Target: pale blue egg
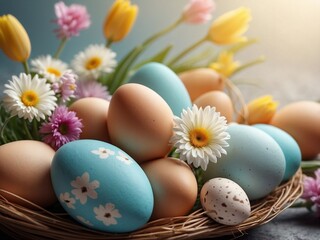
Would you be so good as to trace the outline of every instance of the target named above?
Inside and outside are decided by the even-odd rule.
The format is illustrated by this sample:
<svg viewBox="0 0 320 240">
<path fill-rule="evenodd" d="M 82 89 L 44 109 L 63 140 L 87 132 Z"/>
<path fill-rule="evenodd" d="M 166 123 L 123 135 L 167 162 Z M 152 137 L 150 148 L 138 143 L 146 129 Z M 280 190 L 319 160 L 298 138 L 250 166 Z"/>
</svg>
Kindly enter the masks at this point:
<svg viewBox="0 0 320 240">
<path fill-rule="evenodd" d="M 270 135 L 277 142 L 281 148 L 284 154 L 286 162 L 286 166 L 285 173 L 282 181 L 286 181 L 290 179 L 296 172 L 299 168 L 301 163 L 302 155 L 301 157 L 301 152 L 299 146 L 293 137 L 283 130 L 274 126 L 266 124 L 255 124 L 257 125 L 253 125 L 253 126 L 258 128 Z"/>
<path fill-rule="evenodd" d="M 244 190 L 250 200 L 255 200 L 266 196 L 274 190 L 281 182 L 283 178 L 285 170 L 285 157 L 280 147 L 277 143 L 271 136 L 259 129 L 251 126 L 239 124 L 232 124 L 227 128 L 231 138 L 228 140 L 229 146 L 226 148 L 227 154 L 218 159 L 217 163 L 209 163 L 207 169 L 204 173 L 204 181 L 217 177 L 223 177 L 232 180 L 240 185 Z"/>
<path fill-rule="evenodd" d="M 192 106 L 191 100 L 186 88 L 178 76 L 169 68 L 165 65 L 160 63 L 152 62 L 144 65 L 138 71 L 133 74 L 129 80 L 130 83 L 136 83 L 144 85 L 150 88 L 159 94 L 167 103 L 170 107 L 174 114 L 175 115 L 180 117 L 182 110 Z"/>
<path fill-rule="evenodd" d="M 70 216 L 87 227 L 102 231 L 119 233 L 133 231 L 140 228 L 146 224 L 152 214 L 153 208 L 153 194 L 150 182 L 141 167 L 128 155 L 123 151 L 116 147 L 108 143 L 96 140 L 78 140 L 63 145 L 56 153 L 53 160 L 51 168 L 51 176 L 54 190 L 61 204 Z"/>
</svg>

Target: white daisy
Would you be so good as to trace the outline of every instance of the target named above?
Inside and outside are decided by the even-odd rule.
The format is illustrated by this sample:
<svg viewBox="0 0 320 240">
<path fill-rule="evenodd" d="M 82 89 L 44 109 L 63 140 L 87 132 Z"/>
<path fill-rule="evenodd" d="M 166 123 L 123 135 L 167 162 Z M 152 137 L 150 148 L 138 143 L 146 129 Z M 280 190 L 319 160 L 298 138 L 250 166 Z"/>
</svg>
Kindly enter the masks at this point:
<svg viewBox="0 0 320 240">
<path fill-rule="evenodd" d="M 174 133 L 170 141 L 176 148 L 176 152 L 180 154 L 180 158 L 188 162 L 188 164 L 193 164 L 196 168 L 200 166 L 205 171 L 210 160 L 212 162 L 217 162 L 217 157 L 221 157 L 221 154 L 228 154 L 224 148 L 229 146 L 226 140 L 230 139 L 230 135 L 226 132 L 227 126 L 225 117 L 221 116 L 219 112 L 216 112 L 214 107 L 208 107 L 198 109 L 197 105 L 193 105 L 192 109 L 183 110 L 180 118 L 175 116 L 174 119 L 175 124 L 173 129 Z"/>
<path fill-rule="evenodd" d="M 114 204 L 110 203 L 107 203 L 104 208 L 104 206 L 103 205 L 99 205 L 99 207 L 94 207 L 94 209 L 93 210 L 96 215 L 96 219 L 103 222 L 106 226 L 118 224 L 116 218 L 120 218 L 122 217 L 118 210 L 119 209 L 116 209 Z"/>
<path fill-rule="evenodd" d="M 75 208 L 74 203 L 75 205 L 76 200 L 72 197 L 70 195 L 68 192 L 64 192 L 66 193 L 61 193 L 59 197 L 60 201 L 66 204 L 68 208 L 76 209 Z"/>
<path fill-rule="evenodd" d="M 58 59 L 53 58 L 49 55 L 45 55 L 47 56 L 41 56 L 31 61 L 31 71 L 35 72 L 42 76 L 52 83 L 56 82 L 63 74 L 67 69 L 68 65 L 62 61 Z"/>
<path fill-rule="evenodd" d="M 120 151 L 118 151 L 118 155 L 116 157 L 117 159 L 123 162 L 128 165 L 130 165 L 132 162 L 128 156 L 129 155 L 127 155 L 124 153 Z"/>
<path fill-rule="evenodd" d="M 15 76 L 12 76 L 12 81 L 9 80 L 9 84 L 5 84 L 4 96 L 3 103 L 8 112 L 10 112 L 11 116 L 16 116 L 16 115 L 20 118 L 28 119 L 31 122 L 35 118 L 40 122 L 40 118 L 45 119 L 46 116 L 50 116 L 52 112 L 56 106 L 56 102 L 57 98 L 54 96 L 54 92 L 50 89 L 50 84 L 46 84 L 46 80 L 39 78 L 37 74 L 33 78 L 29 73 L 28 75 L 21 73 L 19 77 Z"/>
<path fill-rule="evenodd" d="M 94 225 L 90 222 L 90 221 L 85 219 L 84 217 L 80 216 L 76 216 L 78 220 L 85 224 L 85 225 L 92 226 Z"/>
<path fill-rule="evenodd" d="M 88 46 L 84 51 L 77 54 L 72 61 L 71 65 L 75 72 L 82 78 L 87 79 L 85 80 L 92 79 L 96 79 L 103 73 L 111 73 L 117 64 L 115 59 L 116 53 L 102 45 L 93 44 Z"/>
<path fill-rule="evenodd" d="M 100 160 L 101 159 L 105 159 L 109 157 L 110 155 L 114 155 L 114 151 L 112 151 L 112 150 L 101 147 L 97 150 L 93 150 L 90 152 L 96 155 L 99 155 Z"/>
<path fill-rule="evenodd" d="M 76 177 L 76 180 L 72 181 L 71 184 L 75 189 L 74 188 L 71 192 L 75 195 L 76 199 L 79 199 L 81 204 L 85 204 L 87 201 L 87 197 L 89 197 L 93 199 L 96 199 L 98 196 L 97 192 L 94 190 L 99 187 L 100 183 L 96 180 L 90 182 L 90 178 L 88 172 L 86 172 L 80 177 Z"/>
</svg>

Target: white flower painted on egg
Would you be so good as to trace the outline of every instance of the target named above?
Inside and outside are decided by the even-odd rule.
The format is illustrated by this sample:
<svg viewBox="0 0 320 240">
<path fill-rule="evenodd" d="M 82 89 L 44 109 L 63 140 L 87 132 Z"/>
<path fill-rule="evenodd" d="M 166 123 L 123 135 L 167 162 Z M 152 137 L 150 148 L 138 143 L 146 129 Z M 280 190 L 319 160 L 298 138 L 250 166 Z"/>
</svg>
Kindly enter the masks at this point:
<svg viewBox="0 0 320 240">
<path fill-rule="evenodd" d="M 75 206 L 74 205 L 76 201 L 73 197 L 71 197 L 69 192 L 64 192 L 66 193 L 61 193 L 59 197 L 60 201 L 66 204 L 68 208 L 75 209 Z"/>
<path fill-rule="evenodd" d="M 76 177 L 76 180 L 70 182 L 72 183 L 69 184 L 75 188 L 71 192 L 75 195 L 76 199 L 79 199 L 81 204 L 85 204 L 87 202 L 87 198 L 89 197 L 93 199 L 96 199 L 98 196 L 97 192 L 94 190 L 99 187 L 100 183 L 96 180 L 90 182 L 90 177 L 88 172 L 84 172 L 81 177 Z"/>
<path fill-rule="evenodd" d="M 77 216 L 77 219 L 86 225 L 90 226 L 94 226 L 93 225 L 90 221 L 85 219 L 85 218 L 81 216 Z"/>
<path fill-rule="evenodd" d="M 126 154 L 120 151 L 118 151 L 118 155 L 116 157 L 117 159 L 125 163 L 125 164 L 130 165 L 132 162 Z"/>
<path fill-rule="evenodd" d="M 107 159 L 110 155 L 114 155 L 115 154 L 114 151 L 111 150 L 106 148 L 101 147 L 97 150 L 93 150 L 90 152 L 96 155 L 99 155 L 99 158 L 102 159 Z"/>
<path fill-rule="evenodd" d="M 100 205 L 98 206 L 100 207 L 94 207 L 94 209 L 93 210 L 96 215 L 96 219 L 103 222 L 104 225 L 108 226 L 112 225 L 116 225 L 118 223 L 116 218 L 120 218 L 122 217 L 118 210 L 119 209 L 116 209 L 114 204 L 110 203 L 108 203 L 104 205 L 106 206 Z"/>
</svg>

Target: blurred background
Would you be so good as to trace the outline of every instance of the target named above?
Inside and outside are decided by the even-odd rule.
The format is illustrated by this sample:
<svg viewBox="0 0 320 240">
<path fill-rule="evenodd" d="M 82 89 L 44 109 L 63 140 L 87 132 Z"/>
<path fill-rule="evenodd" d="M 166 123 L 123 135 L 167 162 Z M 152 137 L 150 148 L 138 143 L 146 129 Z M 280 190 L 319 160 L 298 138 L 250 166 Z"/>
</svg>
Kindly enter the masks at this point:
<svg viewBox="0 0 320 240">
<path fill-rule="evenodd" d="M 273 0 L 265 1 L 247 0 L 215 0 L 216 8 L 213 15 L 214 19 L 226 12 L 241 6 L 251 8 L 252 20 L 246 35 L 250 38 L 255 38 L 259 41 L 236 54 L 235 60 L 243 63 L 261 56 L 265 56 L 265 62 L 246 69 L 232 77 L 242 91 L 247 101 L 262 95 L 271 94 L 281 105 L 300 100 L 320 100 L 320 29 L 319 25 L 320 19 L 320 0 Z M 0 15 L 9 14 L 16 16 L 26 29 L 31 40 L 32 48 L 31 58 L 46 54 L 53 54 L 57 48 L 59 43 L 53 32 L 56 26 L 52 21 L 55 17 L 53 5 L 58 1 L 52 0 L 0 0 Z M 170 24 L 179 17 L 183 8 L 189 0 L 160 1 L 154 0 L 131 0 L 139 6 L 139 15 L 131 33 L 122 42 L 112 45 L 112 49 L 116 52 L 118 61 L 127 52 L 147 38 Z M 105 43 L 102 31 L 102 24 L 109 8 L 112 4 L 113 0 L 65 0 L 65 4 L 77 3 L 86 5 L 92 19 L 92 24 L 90 28 L 81 32 L 80 36 L 72 38 L 67 44 L 61 56 L 62 61 L 69 62 L 76 53 L 85 49 L 91 43 Z M 155 43 L 141 58 L 146 58 L 171 43 L 175 45 L 171 55 L 176 54 L 205 35 L 211 22 L 204 25 L 182 25 Z M 23 71 L 21 64 L 12 62 L 0 51 L 0 83 L 4 84 L 12 75 L 16 75 Z"/>
</svg>

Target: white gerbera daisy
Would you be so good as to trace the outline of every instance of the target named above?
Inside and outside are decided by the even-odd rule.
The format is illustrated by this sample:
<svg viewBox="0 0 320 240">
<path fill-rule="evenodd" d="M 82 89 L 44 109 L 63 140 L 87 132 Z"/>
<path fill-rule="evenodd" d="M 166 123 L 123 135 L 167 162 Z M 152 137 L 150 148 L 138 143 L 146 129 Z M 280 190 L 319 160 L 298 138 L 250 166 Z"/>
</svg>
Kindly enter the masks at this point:
<svg viewBox="0 0 320 240">
<path fill-rule="evenodd" d="M 3 103 L 8 112 L 10 112 L 11 116 L 16 116 L 16 115 L 20 118 L 28 119 L 31 122 L 35 118 L 40 122 L 40 118 L 45 119 L 46 116 L 50 116 L 52 112 L 56 106 L 56 97 L 54 96 L 54 92 L 50 89 L 50 84 L 47 84 L 45 79 L 39 78 L 37 74 L 33 78 L 29 73 L 28 75 L 21 73 L 19 77 L 15 76 L 12 76 L 12 80 L 13 81 L 9 80 L 9 84 L 5 84 L 4 96 Z"/>
<path fill-rule="evenodd" d="M 77 54 L 72 61 L 71 65 L 74 70 L 81 78 L 88 79 L 96 79 L 103 73 L 108 73 L 112 72 L 117 63 L 115 59 L 116 55 L 111 49 L 107 48 L 103 45 L 98 45 L 94 44 L 88 46 L 84 51 Z"/>
<path fill-rule="evenodd" d="M 63 74 L 67 69 L 68 65 L 62 61 L 58 59 L 53 58 L 49 55 L 45 55 L 47 56 L 41 56 L 31 61 L 31 71 L 35 72 L 42 76 L 52 83 L 56 82 Z"/>
<path fill-rule="evenodd" d="M 225 154 L 227 153 L 224 147 L 228 147 L 229 145 L 226 140 L 230 139 L 230 134 L 226 132 L 227 126 L 225 117 L 221 116 L 219 112 L 216 112 L 214 107 L 208 107 L 198 109 L 197 105 L 193 105 L 192 109 L 183 110 L 180 118 L 175 116 L 174 119 L 175 124 L 173 129 L 174 133 L 170 141 L 176 148 L 176 152 L 180 154 L 181 159 L 188 162 L 188 164 L 193 164 L 197 169 L 200 165 L 203 170 L 206 170 L 209 161 L 213 162 L 217 162 L 217 157 L 221 157 L 221 154 Z"/>
</svg>

